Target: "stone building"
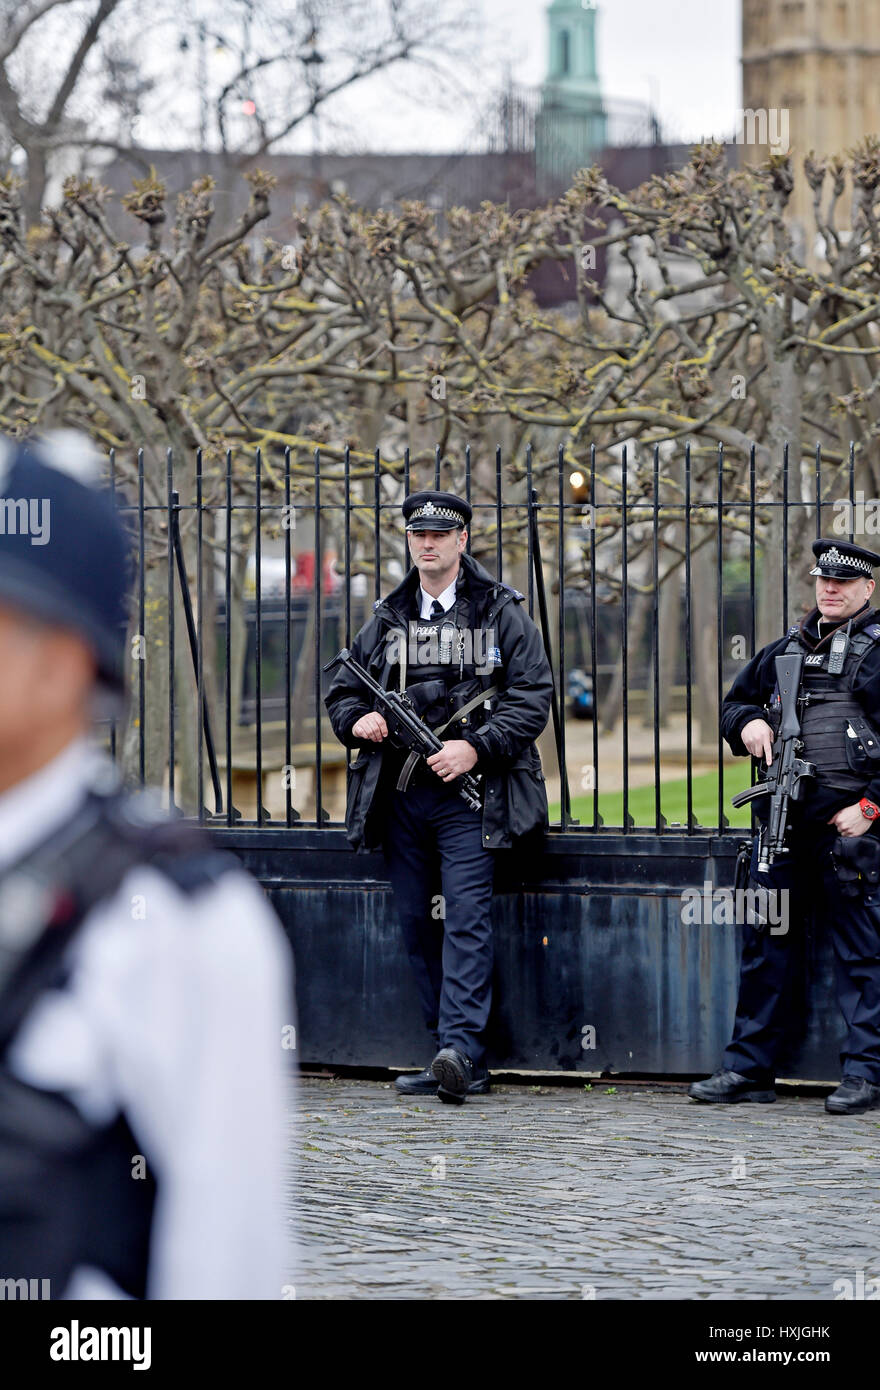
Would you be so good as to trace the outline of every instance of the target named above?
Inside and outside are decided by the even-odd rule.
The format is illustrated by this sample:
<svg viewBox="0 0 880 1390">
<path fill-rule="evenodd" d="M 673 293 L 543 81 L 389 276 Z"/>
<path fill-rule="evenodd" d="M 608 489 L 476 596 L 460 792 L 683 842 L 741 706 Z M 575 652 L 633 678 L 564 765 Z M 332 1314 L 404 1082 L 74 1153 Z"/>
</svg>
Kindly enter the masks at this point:
<svg viewBox="0 0 880 1390">
<path fill-rule="evenodd" d="M 765 159 L 771 144 L 782 144 L 786 135 L 798 169 L 790 213 L 807 235 L 812 236 L 811 194 L 802 171 L 803 156 L 812 151 L 823 156 L 847 151 L 867 135 L 880 132 L 880 0 L 742 0 L 742 128 L 737 134 L 745 161 Z M 840 214 L 849 216 L 849 189 Z"/>
</svg>

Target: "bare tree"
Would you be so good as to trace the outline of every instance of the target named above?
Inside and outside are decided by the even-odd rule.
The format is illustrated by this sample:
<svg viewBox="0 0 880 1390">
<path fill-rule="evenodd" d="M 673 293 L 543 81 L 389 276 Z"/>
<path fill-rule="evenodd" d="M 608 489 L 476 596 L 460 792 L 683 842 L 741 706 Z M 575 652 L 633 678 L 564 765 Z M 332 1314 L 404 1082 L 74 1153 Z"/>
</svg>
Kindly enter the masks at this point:
<svg viewBox="0 0 880 1390">
<path fill-rule="evenodd" d="M 62 135 L 70 101 L 108 19 L 119 6 L 122 0 L 98 0 L 88 14 L 84 26 L 77 22 L 83 7 L 74 0 L 31 0 L 23 5 L 16 0 L 4 0 L 0 12 L 0 118 L 5 129 L 7 142 L 19 147 L 27 155 L 27 181 L 25 202 L 30 218 L 38 216 L 47 178 L 49 153 Z M 26 47 L 31 46 L 42 21 L 48 16 L 56 19 L 61 15 L 68 42 L 60 55 L 57 76 L 44 60 L 40 67 L 41 81 L 30 81 L 30 68 L 15 61 Z"/>
<path fill-rule="evenodd" d="M 148 14 L 129 0 L 0 0 L 0 151 L 23 158 L 26 170 L 24 204 L 29 220 L 35 220 L 46 197 L 47 179 L 68 153 L 105 149 L 129 156 L 140 171 L 147 172 L 139 149 L 144 143 L 178 145 L 182 136 L 205 151 L 211 147 L 230 168 L 246 169 L 267 152 L 282 148 L 305 122 L 315 124 L 326 107 L 332 112 L 339 98 L 384 73 L 415 67 L 430 75 L 434 103 L 453 88 L 461 99 L 460 65 L 473 65 L 469 9 L 463 0 L 439 7 L 427 0 L 307 0 L 293 7 L 284 0 L 217 0 L 209 5 L 158 0 Z"/>
<path fill-rule="evenodd" d="M 731 172 L 717 147 L 699 148 L 688 166 L 624 196 L 595 170 L 583 171 L 563 199 L 520 214 L 499 206 L 451 210 L 443 224 L 421 203 L 374 214 L 340 196 L 301 217 L 290 245 L 258 241 L 256 231 L 268 214 L 272 179 L 252 170 L 250 206 L 234 229 L 212 234 L 212 182 L 199 178 L 169 216 L 165 189 L 153 173 L 136 182 L 124 205 L 145 230 L 143 253 L 116 239 L 103 212 L 107 193 L 91 180 L 68 179 L 62 203 L 28 228 L 15 179 L 0 181 L 0 427 L 20 433 L 39 425 L 78 425 L 116 451 L 121 481 L 133 482 L 136 445 L 144 447 L 146 497 L 160 512 L 165 500 L 165 450 L 173 447 L 182 495 L 192 496 L 194 452 L 201 449 L 207 498 L 218 500 L 228 450 L 234 451 L 236 498 L 247 498 L 253 481 L 240 462 L 262 449 L 266 492 L 280 489 L 279 455 L 288 448 L 294 499 L 308 506 L 316 445 L 338 480 L 345 448 L 350 456 L 356 564 L 370 574 L 373 542 L 359 503 L 370 499 L 376 448 L 384 458 L 381 486 L 393 497 L 409 445 L 414 476 L 432 460 L 434 443 L 454 462 L 472 444 L 476 487 L 491 496 L 495 444 L 506 445 L 508 487 L 523 489 L 523 444 L 534 445 L 534 480 L 555 492 L 556 446 L 582 466 L 597 445 L 595 514 L 591 535 L 605 599 L 622 599 L 622 450 L 628 447 L 627 495 L 649 505 L 627 519 L 629 597 L 653 593 L 651 502 L 656 499 L 660 532 L 659 585 L 679 585 L 683 557 L 681 452 L 691 445 L 692 550 L 711 576 L 717 536 L 715 504 L 721 476 L 724 549 L 734 556 L 748 543 L 749 443 L 756 440 L 756 507 L 764 542 L 765 615 L 776 617 L 778 497 L 782 444 L 790 444 L 791 496 L 805 505 L 791 536 L 790 560 L 811 527 L 812 439 L 823 439 L 825 497 L 834 496 L 853 439 L 859 478 L 877 492 L 872 460 L 880 307 L 875 213 L 879 150 L 871 141 L 846 160 L 808 163 L 829 261 L 818 269 L 798 258 L 783 216 L 792 178 L 788 161 L 773 160 L 760 171 Z M 546 259 L 566 264 L 578 294 L 573 312 L 540 310 L 530 290 L 530 275 Z M 567 584 L 586 585 L 586 537 L 566 553 Z M 847 176 L 855 188 L 851 225 L 838 227 L 834 211 Z M 705 659 L 697 677 L 710 727 L 713 677 Z M 603 285 L 592 267 L 602 250 L 617 259 Z M 504 519 L 504 541 L 512 554 L 522 543 L 521 527 Z M 153 598 L 162 619 L 162 576 L 157 568 Z M 497 538 L 490 522 L 480 538 L 490 552 Z M 160 528 L 154 539 L 156 556 L 166 544 Z"/>
</svg>

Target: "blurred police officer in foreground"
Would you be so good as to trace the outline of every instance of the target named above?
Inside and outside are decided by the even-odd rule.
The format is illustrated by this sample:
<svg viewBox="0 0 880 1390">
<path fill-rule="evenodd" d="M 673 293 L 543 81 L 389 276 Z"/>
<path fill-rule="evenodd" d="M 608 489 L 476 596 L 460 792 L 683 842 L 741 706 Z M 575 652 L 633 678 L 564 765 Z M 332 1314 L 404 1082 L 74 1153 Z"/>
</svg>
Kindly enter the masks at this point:
<svg viewBox="0 0 880 1390">
<path fill-rule="evenodd" d="M 290 1022 L 290 962 L 283 934 L 257 885 L 200 833 L 164 818 L 150 793 L 124 794 L 112 763 L 89 742 L 94 705 L 122 691 L 130 562 L 126 535 L 108 495 L 97 490 L 88 440 L 64 433 L 26 446 L 0 441 L 0 1280 L 38 1280 L 41 1297 L 193 1299 L 281 1298 L 283 1255 L 281 1200 L 284 1088 L 282 1030 Z"/>
<path fill-rule="evenodd" d="M 734 682 L 722 705 L 721 729 L 734 754 L 760 756 L 768 766 L 780 715 L 778 697 L 774 700 L 775 656 L 798 652 L 805 655 L 798 708 L 804 760 L 817 766 L 815 782 L 807 781 L 805 799 L 792 806 L 790 863 L 777 861 L 760 873 L 754 852 L 750 872 L 753 884 L 789 892 L 791 924 L 787 933 L 775 935 L 765 927 L 745 925 L 739 996 L 733 1035 L 716 1075 L 689 1088 L 691 1097 L 704 1102 L 773 1101 L 776 1063 L 796 1018 L 803 977 L 805 919 L 812 908 L 817 926 L 830 929 L 836 959 L 839 1003 L 848 1032 L 841 1051 L 842 1083 L 825 1102 L 830 1114 L 854 1114 L 880 1105 L 880 839 L 877 835 L 880 790 L 880 615 L 868 605 L 880 556 L 857 545 L 822 539 L 814 543 L 817 607 L 780 640 L 762 649 Z"/>
<path fill-rule="evenodd" d="M 424 721 L 443 738 L 443 749 L 420 764 L 405 792 L 395 788 L 406 754 L 388 743 L 387 720 L 373 708 L 369 694 L 344 668 L 339 671 L 325 700 L 334 729 L 345 746 L 363 750 L 351 771 L 347 815 L 350 841 L 357 847 L 384 846 L 389 875 L 428 1030 L 437 1054 L 422 1074 L 397 1078 L 397 1089 L 406 1094 L 436 1094 L 453 1105 L 490 1089 L 485 1060 L 485 1033 L 491 1002 L 493 947 L 490 914 L 494 863 L 491 851 L 511 846 L 513 838 L 547 823 L 547 799 L 535 740 L 547 724 L 553 682 L 538 630 L 522 608 L 523 594 L 495 579 L 466 552 L 471 505 L 454 494 L 422 490 L 407 497 L 402 507 L 413 566 L 398 587 L 374 605 L 374 614 L 352 643 L 352 654 L 386 688 L 406 691 Z M 456 779 L 467 772 L 482 778 L 483 812 L 471 809 L 456 791 Z"/>
</svg>

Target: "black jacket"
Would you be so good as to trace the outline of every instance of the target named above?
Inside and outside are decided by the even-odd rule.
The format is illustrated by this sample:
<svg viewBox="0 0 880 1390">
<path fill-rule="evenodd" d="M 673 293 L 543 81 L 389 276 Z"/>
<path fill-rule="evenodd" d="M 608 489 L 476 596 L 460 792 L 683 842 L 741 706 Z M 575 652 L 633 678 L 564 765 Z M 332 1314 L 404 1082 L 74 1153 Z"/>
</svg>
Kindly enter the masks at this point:
<svg viewBox="0 0 880 1390">
<path fill-rule="evenodd" d="M 767 720 L 767 706 L 776 684 L 774 658 L 783 653 L 790 639 L 788 634 L 761 649 L 737 677 L 723 701 L 720 722 L 722 735 L 736 756 L 748 755 L 741 737 L 742 730 L 749 721 L 759 718 Z M 863 657 L 855 677 L 852 694 L 874 726 L 880 728 L 880 642 L 876 642 Z M 829 788 L 808 788 L 804 811 L 811 819 L 826 818 L 855 800 L 852 794 L 833 793 Z M 805 651 L 810 652 L 826 649 L 834 632 L 842 624 L 824 625 L 821 640 L 818 629 L 819 609 L 814 609 L 797 624 L 797 635 Z M 880 620 L 880 614 L 866 605 L 853 619 L 853 632 Z M 880 775 L 875 775 L 867 784 L 863 795 L 880 804 Z"/>
<path fill-rule="evenodd" d="M 547 723 L 552 697 L 552 676 L 538 629 L 522 608 L 523 594 L 495 579 L 469 555 L 460 557 L 464 586 L 474 602 L 475 627 L 493 630 L 501 661 L 494 670 L 479 677 L 483 690 L 493 685 L 500 690 L 482 726 L 466 733 L 449 733 L 448 737 L 463 737 L 475 747 L 479 758 L 473 771 L 483 775 L 484 801 L 482 816 L 483 842 L 487 849 L 509 848 L 514 838 L 548 822 L 547 799 L 540 758 L 534 742 Z M 353 723 L 374 708 L 369 694 L 345 668 L 340 668 L 324 701 L 335 733 L 345 746 L 362 750 L 351 770 L 347 810 L 348 838 L 355 848 L 369 850 L 380 845 L 383 829 L 382 800 L 376 796 L 385 745 L 351 738 Z M 398 587 L 374 605 L 374 614 L 352 641 L 351 653 L 386 689 L 398 668 L 386 660 L 387 643 L 397 632 L 405 642 L 409 615 L 419 583 L 418 571 L 413 567 Z"/>
</svg>

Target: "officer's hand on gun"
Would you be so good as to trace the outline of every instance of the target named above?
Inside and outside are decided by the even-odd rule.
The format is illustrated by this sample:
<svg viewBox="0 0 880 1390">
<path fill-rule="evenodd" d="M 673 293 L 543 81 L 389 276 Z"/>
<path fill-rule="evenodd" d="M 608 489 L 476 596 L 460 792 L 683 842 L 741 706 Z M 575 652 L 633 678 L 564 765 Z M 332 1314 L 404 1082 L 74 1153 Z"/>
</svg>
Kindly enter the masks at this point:
<svg viewBox="0 0 880 1390">
<path fill-rule="evenodd" d="M 446 782 L 451 781 L 474 767 L 477 760 L 477 753 L 471 744 L 464 740 L 449 740 L 443 744 L 443 748 L 426 759 L 428 766 Z"/>
<path fill-rule="evenodd" d="M 477 762 L 477 753 L 471 744 L 464 740 L 449 740 L 443 744 L 443 748 L 426 759 L 428 765 L 443 781 L 448 782 L 471 770 Z M 381 714 L 372 711 L 358 719 L 351 728 L 353 738 L 379 742 L 383 741 L 389 734 L 387 723 Z"/>
<path fill-rule="evenodd" d="M 753 756 L 763 758 L 765 763 L 769 767 L 772 763 L 773 730 L 765 720 L 757 718 L 744 725 L 741 731 L 740 737 L 747 751 Z"/>
<path fill-rule="evenodd" d="M 354 738 L 379 742 L 388 736 L 389 731 L 384 717 L 379 713 L 371 712 L 358 719 L 352 727 L 351 733 Z"/>
<path fill-rule="evenodd" d="M 772 761 L 773 730 L 763 719 L 755 719 L 746 724 L 741 731 L 741 739 L 748 752 L 756 757 L 762 757 L 769 768 Z M 873 822 L 863 817 L 859 803 L 853 805 L 843 808 L 830 818 L 829 823 L 835 826 L 839 834 L 845 837 L 863 836 L 871 827 Z"/>
</svg>

